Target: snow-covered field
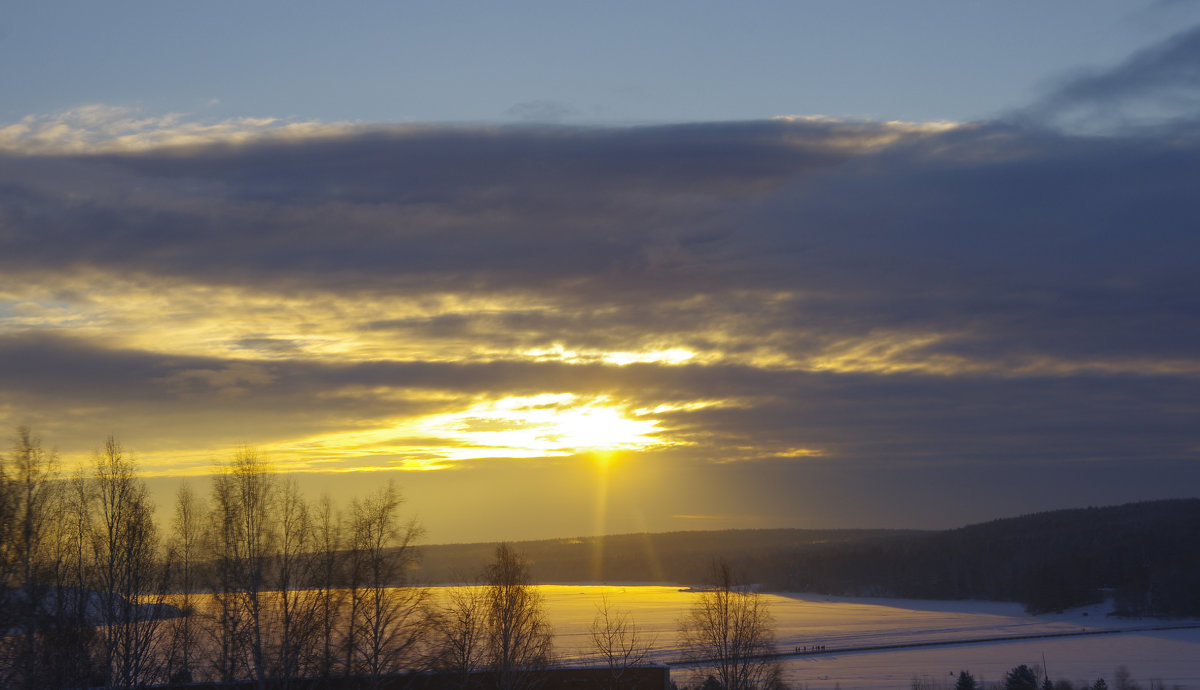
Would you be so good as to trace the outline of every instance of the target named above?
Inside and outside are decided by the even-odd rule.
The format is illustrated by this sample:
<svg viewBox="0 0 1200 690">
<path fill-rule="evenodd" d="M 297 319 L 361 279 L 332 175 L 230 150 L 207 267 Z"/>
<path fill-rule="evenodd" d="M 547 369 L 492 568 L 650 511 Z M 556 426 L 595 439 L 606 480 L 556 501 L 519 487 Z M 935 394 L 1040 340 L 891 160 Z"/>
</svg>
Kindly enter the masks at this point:
<svg viewBox="0 0 1200 690">
<path fill-rule="evenodd" d="M 915 677 L 949 685 L 960 670 L 968 670 L 978 678 L 995 681 L 1017 664 L 1045 665 L 1052 679 L 1093 682 L 1102 675 L 1113 688 L 1113 668 L 1123 664 L 1144 688 L 1153 680 L 1160 680 L 1168 687 L 1200 688 L 1200 629 L 1148 630 L 1157 626 L 1200 625 L 1199 620 L 1126 620 L 1107 616 L 1108 607 L 1098 606 L 1051 615 L 1029 616 L 1020 605 L 990 602 L 950 602 L 880 599 L 850 599 L 798 594 L 768 595 L 780 651 L 824 644 L 825 652 L 784 659 L 785 680 L 795 688 L 834 688 L 909 689 Z M 554 629 L 556 653 L 564 657 L 586 657 L 591 650 L 590 627 L 602 595 L 607 595 L 611 609 L 629 611 L 642 634 L 655 640 L 655 660 L 674 659 L 677 622 L 698 595 L 671 587 L 638 585 L 614 586 L 540 585 Z M 1120 633 L 956 644 L 940 644 L 962 640 L 1109 631 Z M 918 643 L 936 646 L 874 651 L 849 651 L 855 648 Z M 672 674 L 681 684 L 694 682 L 692 671 L 677 668 Z"/>
</svg>

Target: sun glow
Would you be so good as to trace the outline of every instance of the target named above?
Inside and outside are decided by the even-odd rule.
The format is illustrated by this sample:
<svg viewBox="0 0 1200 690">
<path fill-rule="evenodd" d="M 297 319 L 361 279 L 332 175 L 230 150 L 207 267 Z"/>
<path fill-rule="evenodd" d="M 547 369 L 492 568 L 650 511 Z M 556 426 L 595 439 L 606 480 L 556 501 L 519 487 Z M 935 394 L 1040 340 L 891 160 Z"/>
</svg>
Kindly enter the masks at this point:
<svg viewBox="0 0 1200 690">
<path fill-rule="evenodd" d="M 556 414 L 549 423 L 550 429 L 545 436 L 564 446 L 577 450 L 606 450 L 640 445 L 649 440 L 645 435 L 653 430 L 654 423 L 643 420 L 630 419 L 614 408 L 591 405 Z"/>
<path fill-rule="evenodd" d="M 606 397 L 588 399 L 571 394 L 545 394 L 534 396 L 516 396 L 480 403 L 463 412 L 430 419 L 432 426 L 451 432 L 461 440 L 482 447 L 540 452 L 547 455 L 567 455 L 582 452 L 633 449 L 655 444 L 656 420 L 631 416 Z"/>
<path fill-rule="evenodd" d="M 538 361 L 558 361 L 570 363 L 601 363 L 620 366 L 632 364 L 652 364 L 679 365 L 688 363 L 696 358 L 697 354 L 689 349 L 676 347 L 667 349 L 636 351 L 609 351 L 589 349 L 567 349 L 560 343 L 556 343 L 551 347 L 525 350 L 522 354 Z"/>
<path fill-rule="evenodd" d="M 325 469 L 361 470 L 365 466 L 420 470 L 443 469 L 455 461 L 485 458 L 516 458 L 561 457 L 582 454 L 610 460 L 615 453 L 665 444 L 657 420 L 648 416 L 649 410 L 630 411 L 606 396 L 587 397 L 570 394 L 544 394 L 477 401 L 461 410 L 400 420 L 387 426 L 324 435 L 270 448 L 273 454 L 284 457 L 297 453 L 313 459 L 310 466 Z"/>
</svg>

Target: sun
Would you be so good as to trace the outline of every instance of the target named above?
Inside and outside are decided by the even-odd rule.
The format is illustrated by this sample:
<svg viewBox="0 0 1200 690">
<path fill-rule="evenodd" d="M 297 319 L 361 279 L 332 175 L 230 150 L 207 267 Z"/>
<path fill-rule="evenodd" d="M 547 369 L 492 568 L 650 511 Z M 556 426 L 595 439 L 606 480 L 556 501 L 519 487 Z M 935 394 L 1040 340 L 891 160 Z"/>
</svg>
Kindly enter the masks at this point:
<svg viewBox="0 0 1200 690">
<path fill-rule="evenodd" d="M 577 451 L 608 451 L 641 447 L 653 442 L 651 436 L 657 425 L 656 421 L 628 417 L 617 408 L 599 405 L 591 405 L 557 411 L 549 421 L 547 438 L 562 448 Z"/>
</svg>

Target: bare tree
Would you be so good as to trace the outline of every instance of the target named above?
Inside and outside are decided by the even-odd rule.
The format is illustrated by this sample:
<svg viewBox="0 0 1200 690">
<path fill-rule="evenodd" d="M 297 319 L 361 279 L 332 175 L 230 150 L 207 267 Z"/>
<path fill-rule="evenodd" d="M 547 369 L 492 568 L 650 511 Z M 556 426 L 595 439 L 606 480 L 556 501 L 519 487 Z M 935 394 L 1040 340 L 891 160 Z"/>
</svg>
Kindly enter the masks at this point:
<svg viewBox="0 0 1200 690">
<path fill-rule="evenodd" d="M 655 638 L 644 639 L 630 612 L 625 610 L 614 610 L 611 606 L 606 593 L 597 606 L 597 613 L 592 622 L 591 635 L 594 647 L 610 670 L 609 687 L 614 689 L 619 687 L 628 669 L 643 664 L 655 642 Z"/>
<path fill-rule="evenodd" d="M 363 500 L 354 500 L 351 510 L 352 568 L 353 575 L 351 628 L 354 632 L 352 653 L 362 673 L 374 683 L 384 674 L 399 670 L 414 659 L 426 631 L 424 607 L 428 594 L 424 588 L 407 586 L 407 572 L 414 560 L 414 544 L 422 532 L 415 522 L 401 523 L 398 512 L 403 500 L 392 482 Z"/>
<path fill-rule="evenodd" d="M 274 513 L 276 517 L 278 536 L 273 568 L 276 611 L 274 618 L 277 626 L 272 635 L 274 646 L 273 675 L 284 680 L 285 685 L 300 674 L 302 662 L 315 635 L 315 611 L 317 596 L 306 586 L 314 559 L 312 552 L 313 536 L 308 507 L 293 478 L 286 478 L 281 484 Z"/>
<path fill-rule="evenodd" d="M 218 680 L 228 683 L 238 680 L 244 654 L 244 625 L 240 610 L 240 591 L 242 561 L 245 557 L 239 534 L 240 508 L 233 480 L 223 475 L 216 475 L 213 480 L 210 508 L 207 512 L 208 520 L 203 536 L 205 555 L 210 564 L 208 585 L 212 595 L 212 624 L 210 628 L 215 656 L 213 660 Z"/>
<path fill-rule="evenodd" d="M 8 468 L 4 453 L 0 455 L 0 629 L 6 632 L 18 630 L 18 615 L 20 604 L 16 591 L 18 566 L 16 544 L 19 531 L 17 526 L 19 513 L 17 483 Z M 16 656 L 18 645 L 14 643 L 15 638 L 6 635 L 0 638 L 0 686 L 15 686 L 16 676 Z"/>
<path fill-rule="evenodd" d="M 5 587 L 0 592 L 7 593 L 7 588 L 12 582 L 12 561 L 13 553 L 9 543 L 15 536 L 15 525 L 17 512 L 15 482 L 11 480 L 4 455 L 0 455 L 0 586 Z M 0 603 L 5 603 L 1 597 Z"/>
<path fill-rule="evenodd" d="M 679 640 L 687 658 L 696 666 L 712 674 L 725 690 L 757 690 L 776 687 L 780 684 L 779 664 L 770 656 L 774 651 L 773 619 L 761 594 L 737 578 L 726 561 L 716 561 L 713 568 L 714 587 L 700 593 L 696 602 L 680 623 Z"/>
<path fill-rule="evenodd" d="M 433 627 L 434 635 L 430 665 L 437 670 L 457 674 L 460 688 L 469 686 L 471 675 L 484 667 L 486 634 L 486 590 L 477 584 L 445 588 L 444 601 L 439 610 Z"/>
<path fill-rule="evenodd" d="M 317 505 L 314 534 L 316 551 L 313 567 L 313 590 L 317 632 L 317 641 L 311 668 L 316 677 L 327 679 L 333 676 L 338 662 L 339 635 L 342 619 L 342 610 L 346 599 L 345 590 L 341 587 L 344 567 L 342 518 L 335 510 L 329 496 L 325 495 Z"/>
<path fill-rule="evenodd" d="M 530 671 L 544 668 L 549 665 L 552 643 L 552 636 L 546 618 L 541 597 L 531 583 L 527 561 L 508 544 L 502 543 L 497 548 L 493 562 L 485 569 L 486 593 L 486 629 L 487 655 L 490 669 L 495 673 L 500 690 L 509 690 L 526 684 L 532 677 Z"/>
<path fill-rule="evenodd" d="M 173 571 L 174 583 L 179 592 L 179 607 L 181 615 L 171 621 L 168 638 L 167 667 L 168 681 L 174 683 L 187 683 L 193 680 L 195 661 L 194 657 L 198 634 L 196 619 L 195 593 L 199 585 L 198 563 L 200 556 L 202 525 L 201 509 L 189 484 L 182 482 L 177 493 L 172 526 L 172 536 L 168 550 L 175 565 Z"/>
<path fill-rule="evenodd" d="M 153 511 L 144 482 L 136 477 L 134 462 L 115 438 L 110 436 L 101 452 L 96 455 L 93 481 L 95 520 L 91 521 L 93 566 L 100 599 L 101 632 L 107 685 L 118 687 L 135 687 L 149 682 L 153 670 L 154 646 L 161 621 L 162 599 L 165 588 L 158 562 L 158 535 L 152 516 Z"/>
<path fill-rule="evenodd" d="M 102 621 L 95 604 L 103 604 L 102 597 L 94 597 L 92 591 L 95 580 L 95 565 L 93 557 L 93 508 L 95 491 L 92 481 L 80 467 L 72 477 L 64 482 L 55 505 L 55 513 L 59 516 L 49 534 L 52 545 L 47 563 L 49 590 L 43 604 L 53 606 L 53 613 L 45 623 L 49 629 L 44 633 L 53 638 L 55 665 L 67 665 L 78 670 L 73 680 L 102 684 L 107 676 L 103 666 L 104 658 L 95 659 L 96 647 L 103 649 L 103 639 L 97 644 L 98 630 L 95 626 Z M 47 669 L 50 676 L 65 681 L 70 679 L 58 669 Z"/>
<path fill-rule="evenodd" d="M 4 610 L 6 628 L 16 634 L 4 636 L 5 655 L 10 661 L 4 684 L 13 687 L 40 687 L 53 681 L 46 674 L 53 669 L 52 658 L 56 656 L 52 639 L 44 628 L 47 622 L 53 627 L 54 617 L 41 615 L 49 604 L 60 607 L 65 601 L 52 587 L 59 578 L 56 541 L 57 531 L 52 521 L 60 509 L 61 482 L 57 481 L 58 468 L 56 455 L 46 449 L 27 426 L 17 429 L 5 476 L 5 533 L 0 536 L 0 563 L 4 568 L 2 585 L 6 594 Z"/>
<path fill-rule="evenodd" d="M 270 510 L 277 486 L 276 475 L 254 450 L 241 448 L 213 479 L 212 502 L 206 539 L 212 570 L 212 588 L 215 606 L 219 680 L 226 682 L 234 681 L 244 668 L 260 685 L 265 684 L 267 673 L 264 630 L 266 567 L 269 556 L 274 552 L 276 533 Z"/>
</svg>

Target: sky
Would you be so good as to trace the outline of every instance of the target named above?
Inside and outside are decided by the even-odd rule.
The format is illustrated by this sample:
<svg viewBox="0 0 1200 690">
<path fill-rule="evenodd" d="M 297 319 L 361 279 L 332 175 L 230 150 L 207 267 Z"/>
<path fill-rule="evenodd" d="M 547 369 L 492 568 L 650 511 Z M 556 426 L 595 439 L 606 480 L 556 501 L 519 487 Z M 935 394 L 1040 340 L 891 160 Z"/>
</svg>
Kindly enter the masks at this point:
<svg viewBox="0 0 1200 690">
<path fill-rule="evenodd" d="M 395 479 L 432 543 L 734 527 L 948 527 L 1041 510 L 1196 495 L 1200 475 L 1200 2 L 938 2 L 638 3 L 23 3 L 0 18 L 0 430 L 29 425 L 70 469 L 86 464 L 110 433 L 134 454 L 162 507 L 185 478 L 203 493 L 208 472 L 248 446 L 311 492 L 345 500 Z"/>
</svg>

